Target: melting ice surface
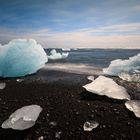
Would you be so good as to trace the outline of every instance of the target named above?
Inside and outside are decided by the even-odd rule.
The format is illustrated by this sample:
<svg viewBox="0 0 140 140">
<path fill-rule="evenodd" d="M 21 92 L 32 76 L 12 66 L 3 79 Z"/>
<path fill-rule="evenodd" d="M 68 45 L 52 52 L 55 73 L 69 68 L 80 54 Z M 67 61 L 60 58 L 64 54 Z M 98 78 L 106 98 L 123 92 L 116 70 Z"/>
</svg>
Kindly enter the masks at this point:
<svg viewBox="0 0 140 140">
<path fill-rule="evenodd" d="M 105 68 L 103 69 L 104 73 L 108 74 L 109 75 L 114 75 L 118 76 L 121 72 L 131 73 L 136 71 L 139 70 L 140 70 L 140 53 L 135 56 L 128 58 L 130 59 L 125 60 L 117 59 L 118 60 L 113 60 L 110 64 L 108 68 Z"/>
<path fill-rule="evenodd" d="M 135 116 L 139 118 L 140 118 L 140 101 L 138 100 L 129 100 L 131 101 L 127 101 L 125 104 L 125 105 L 130 111 L 134 112 Z"/>
<path fill-rule="evenodd" d="M 84 131 L 91 131 L 99 126 L 99 123 L 95 121 L 87 121 L 85 122 L 83 127 Z"/>
<path fill-rule="evenodd" d="M 6 87 L 6 83 L 0 83 L 0 89 L 4 89 Z"/>
<path fill-rule="evenodd" d="M 49 56 L 48 55 L 48 59 L 55 60 L 64 59 L 68 57 L 69 53 L 67 52 L 64 53 L 63 51 L 62 54 L 57 52 L 56 51 L 54 48 L 53 51 L 52 49 L 50 53 L 52 54 Z"/>
<path fill-rule="evenodd" d="M 28 39 L 17 39 L 11 41 L 7 44 L 2 46 L 0 46 L 0 76 L 3 77 L 16 77 L 25 76 L 25 75 L 34 73 L 39 69 L 48 61 L 47 56 L 44 50 L 40 44 L 36 44 L 38 43 L 34 40 L 32 39 L 26 40 Z"/>
<path fill-rule="evenodd" d="M 88 76 L 87 79 L 93 81 L 94 81 L 94 76 Z"/>
<path fill-rule="evenodd" d="M 7 120 L 3 122 L 2 127 L 3 128 L 8 129 L 6 128 L 11 128 L 17 130 L 22 130 L 27 129 L 33 126 L 39 115 L 42 110 L 42 108 L 40 106 L 36 105 L 28 105 L 30 106 L 25 106 L 17 110 L 13 113 L 10 116 L 8 120 L 7 118 Z"/>
<path fill-rule="evenodd" d="M 123 80 L 127 81 L 140 82 L 140 72 L 138 73 L 131 73 L 121 72 L 118 76 Z"/>
<path fill-rule="evenodd" d="M 124 87 L 118 85 L 113 79 L 105 77 L 106 76 L 99 76 L 99 77 L 89 84 L 88 84 L 84 86 L 83 86 L 87 91 L 100 95 L 104 95 L 111 98 L 118 99 L 126 99 L 130 100 L 130 96 L 129 95 Z"/>
</svg>

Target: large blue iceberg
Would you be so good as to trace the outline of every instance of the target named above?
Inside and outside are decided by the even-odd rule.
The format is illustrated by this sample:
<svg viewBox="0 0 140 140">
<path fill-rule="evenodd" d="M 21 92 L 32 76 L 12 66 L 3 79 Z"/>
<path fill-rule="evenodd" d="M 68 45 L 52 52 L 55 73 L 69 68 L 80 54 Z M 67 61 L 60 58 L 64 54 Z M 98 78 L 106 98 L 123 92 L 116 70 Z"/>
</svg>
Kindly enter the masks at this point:
<svg viewBox="0 0 140 140">
<path fill-rule="evenodd" d="M 0 77 L 19 77 L 34 73 L 44 65 L 48 60 L 47 56 L 44 50 L 40 44 L 36 44 L 38 43 L 34 40 L 32 39 L 17 39 L 9 42 L 8 44 L 4 45 L 0 45 Z"/>
<path fill-rule="evenodd" d="M 105 74 L 118 76 L 123 72 L 124 74 L 124 72 L 129 74 L 130 73 L 136 73 L 137 71 L 137 74 L 140 70 L 140 53 L 135 56 L 131 57 L 130 58 L 125 60 L 119 59 L 111 61 L 111 62 L 108 68 L 104 68 L 103 71 Z"/>
</svg>

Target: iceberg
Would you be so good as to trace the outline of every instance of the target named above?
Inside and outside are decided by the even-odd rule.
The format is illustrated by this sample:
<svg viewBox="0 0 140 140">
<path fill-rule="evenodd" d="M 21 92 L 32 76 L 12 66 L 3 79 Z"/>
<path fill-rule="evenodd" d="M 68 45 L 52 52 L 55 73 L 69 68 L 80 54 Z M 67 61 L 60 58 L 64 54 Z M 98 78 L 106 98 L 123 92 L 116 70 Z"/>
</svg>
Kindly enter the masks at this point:
<svg viewBox="0 0 140 140">
<path fill-rule="evenodd" d="M 136 82 L 140 82 L 140 72 L 138 73 L 131 73 L 121 72 L 118 76 L 123 80 L 127 81 L 131 82 L 129 81 Z"/>
<path fill-rule="evenodd" d="M 22 130 L 27 129 L 33 126 L 39 115 L 42 110 L 42 108 L 40 106 L 36 105 L 28 105 L 30 106 L 25 106 L 17 110 L 13 113 L 10 116 L 8 120 L 7 118 L 7 120 L 3 122 L 1 127 L 5 129 L 10 128 L 17 130 Z"/>
<path fill-rule="evenodd" d="M 28 39 L 17 39 L 11 41 L 7 44 L 2 46 L 1 44 L 0 49 L 0 77 L 19 77 L 34 73 L 44 65 L 48 60 L 47 56 L 44 50 L 40 44 L 36 44 L 38 43 L 34 40 L 32 39 L 26 40 Z"/>
<path fill-rule="evenodd" d="M 115 60 L 111 61 L 111 62 L 108 68 L 104 68 L 103 71 L 105 74 L 118 76 L 121 72 L 131 73 L 136 71 L 139 70 L 140 70 L 140 53 L 135 56 L 128 58 L 130 59 L 124 60 L 119 59 Z"/>
<path fill-rule="evenodd" d="M 47 57 L 49 58 L 47 59 L 55 60 L 64 59 L 68 57 L 69 53 L 68 52 L 64 52 L 60 53 L 56 52 L 56 50 L 54 49 L 50 51 L 51 55 Z"/>
<path fill-rule="evenodd" d="M 83 87 L 88 91 L 92 93 L 94 93 L 100 95 L 104 95 L 110 98 L 118 99 L 122 100 L 125 99 L 130 100 L 130 96 L 129 95 L 124 87 L 118 85 L 113 79 L 105 77 L 106 76 L 100 76 L 97 78 L 92 82 L 84 86 Z"/>
<path fill-rule="evenodd" d="M 125 105 L 127 109 L 128 109 L 133 112 L 134 112 L 135 116 L 139 118 L 140 118 L 140 101 L 138 100 L 129 100 L 131 101 L 126 101 Z"/>
<path fill-rule="evenodd" d="M 4 89 L 6 87 L 6 83 L 0 83 L 0 90 Z"/>
</svg>

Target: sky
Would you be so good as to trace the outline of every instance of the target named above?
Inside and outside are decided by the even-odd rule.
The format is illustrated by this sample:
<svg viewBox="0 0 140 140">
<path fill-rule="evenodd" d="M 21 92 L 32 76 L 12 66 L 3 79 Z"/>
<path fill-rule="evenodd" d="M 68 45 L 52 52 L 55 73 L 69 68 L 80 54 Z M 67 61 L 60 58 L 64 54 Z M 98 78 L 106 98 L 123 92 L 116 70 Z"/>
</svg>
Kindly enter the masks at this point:
<svg viewBox="0 0 140 140">
<path fill-rule="evenodd" d="M 45 48 L 57 48 L 55 47 L 64 48 L 113 48 L 128 48 L 132 49 L 136 48 L 140 49 L 140 0 L 0 0 L 0 43 L 3 44 L 8 43 L 11 39 L 26 38 L 30 38 L 34 39 L 38 42 Z"/>
</svg>

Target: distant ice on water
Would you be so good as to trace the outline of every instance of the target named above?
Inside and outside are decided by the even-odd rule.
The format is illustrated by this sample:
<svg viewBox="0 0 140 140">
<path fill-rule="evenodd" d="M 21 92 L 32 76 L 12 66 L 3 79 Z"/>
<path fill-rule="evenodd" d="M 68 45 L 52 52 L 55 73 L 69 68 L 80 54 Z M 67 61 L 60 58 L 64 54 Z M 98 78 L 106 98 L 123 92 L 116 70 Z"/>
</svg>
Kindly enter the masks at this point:
<svg viewBox="0 0 140 140">
<path fill-rule="evenodd" d="M 71 51 L 71 49 L 69 48 L 62 48 L 62 51 Z"/>
<path fill-rule="evenodd" d="M 51 55 L 48 56 L 48 59 L 52 60 L 56 60 L 63 59 L 67 58 L 69 54 L 68 52 L 64 52 L 60 53 L 58 52 L 54 49 L 50 51 Z"/>
</svg>

